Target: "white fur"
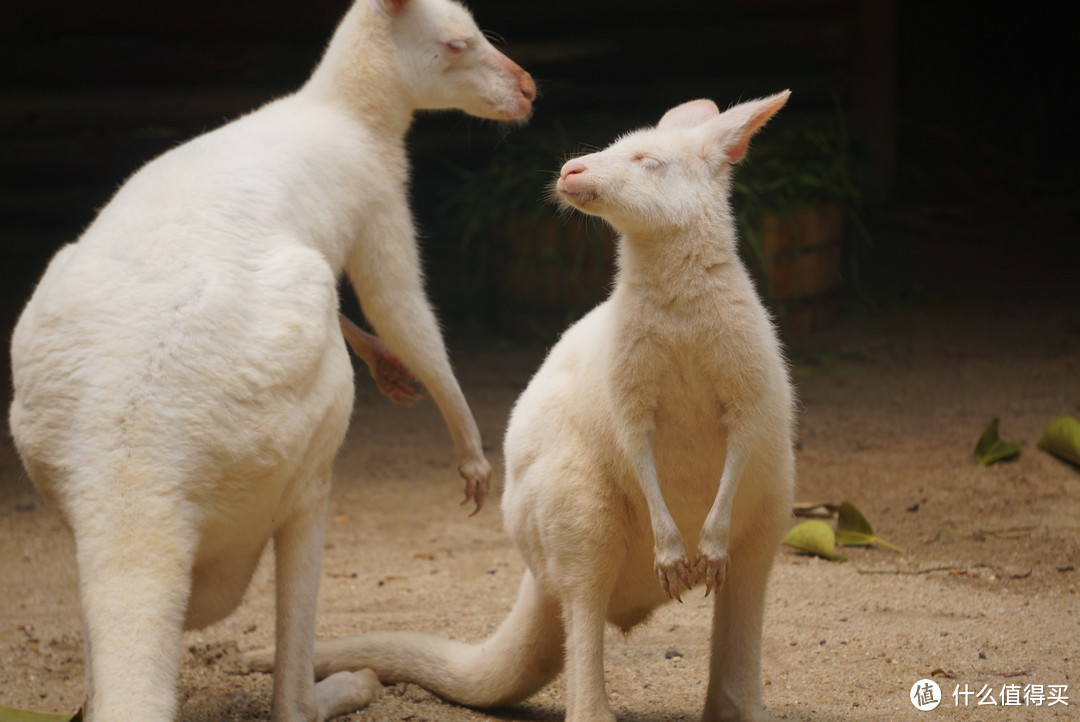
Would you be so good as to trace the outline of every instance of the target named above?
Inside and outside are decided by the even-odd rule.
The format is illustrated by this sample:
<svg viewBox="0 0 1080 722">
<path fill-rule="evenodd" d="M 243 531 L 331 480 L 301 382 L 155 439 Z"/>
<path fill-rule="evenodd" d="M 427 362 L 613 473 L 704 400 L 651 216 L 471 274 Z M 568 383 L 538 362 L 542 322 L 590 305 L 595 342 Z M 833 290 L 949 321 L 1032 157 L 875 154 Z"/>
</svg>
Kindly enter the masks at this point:
<svg viewBox="0 0 1080 722">
<path fill-rule="evenodd" d="M 445 416 L 457 450 L 468 497 L 482 504 L 490 473 L 475 423 L 452 372 L 434 315 L 426 299 L 407 200 L 404 138 L 414 110 L 455 107 L 486 118 L 513 119 L 527 116 L 536 89 L 528 75 L 489 45 L 465 9 L 450 0 L 357 0 L 338 28 L 320 65 L 302 90 L 162 155 L 140 170 L 124 185 L 77 242 L 58 251 L 19 320 L 11 342 L 15 391 L 9 423 L 26 468 L 45 496 L 57 504 L 75 537 L 87 661 L 87 717 L 94 722 L 174 719 L 181 630 L 211 624 L 236 608 L 267 540 L 275 539 L 278 649 L 272 712 L 274 721 L 318 720 L 367 703 L 378 686 L 350 674 L 314 687 L 311 660 L 324 521 L 333 459 L 344 437 L 353 398 L 352 372 L 339 326 L 336 280 L 345 271 L 377 333 L 425 385 Z"/>
<path fill-rule="evenodd" d="M 735 229 L 728 203 L 731 164 L 743 159 L 750 136 L 786 102 L 787 92 L 720 112 L 710 101 L 694 101 L 671 110 L 656 127 L 629 134 L 603 151 L 566 163 L 557 187 L 564 200 L 586 213 L 602 216 L 621 231 L 618 278 L 612 296 L 565 333 L 514 407 L 506 439 L 507 481 L 502 503 L 505 525 L 529 566 L 511 615 L 489 639 L 475 646 L 419 634 L 385 633 L 316 643 L 316 673 L 371 667 L 383 682 L 413 681 L 463 705 L 502 705 L 521 699 L 548 683 L 566 659 L 568 721 L 614 720 L 603 685 L 603 634 L 605 619 L 626 630 L 644 621 L 655 607 L 698 582 L 716 591 L 710 678 L 704 712 L 705 720 L 765 720 L 761 699 L 760 650 L 766 579 L 790 513 L 794 474 L 792 389 L 774 329 L 737 254 Z M 250 656 L 253 666 L 266 666 L 267 653 Z"/>
</svg>

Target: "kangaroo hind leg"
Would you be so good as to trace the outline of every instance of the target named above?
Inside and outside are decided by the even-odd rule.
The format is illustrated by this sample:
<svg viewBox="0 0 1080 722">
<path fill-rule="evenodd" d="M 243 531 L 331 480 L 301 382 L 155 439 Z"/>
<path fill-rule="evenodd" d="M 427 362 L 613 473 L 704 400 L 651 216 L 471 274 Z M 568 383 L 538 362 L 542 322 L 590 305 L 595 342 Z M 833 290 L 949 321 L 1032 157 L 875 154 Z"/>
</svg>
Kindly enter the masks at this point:
<svg viewBox="0 0 1080 722">
<path fill-rule="evenodd" d="M 761 644 L 767 580 L 783 528 L 783 519 L 770 530 L 762 530 L 752 539 L 746 539 L 732 548 L 729 577 L 715 595 L 709 683 L 703 721 L 710 722 L 745 721 L 762 722 L 775 719 L 763 712 L 761 680 Z"/>
<path fill-rule="evenodd" d="M 123 722 L 136 719 L 152 722 L 170 722 L 175 718 L 181 639 L 190 589 L 196 532 L 175 510 L 146 508 L 134 503 L 125 510 L 91 509 L 85 504 L 72 518 L 86 652 L 87 716 L 97 722 Z"/>
<path fill-rule="evenodd" d="M 322 722 L 336 716 L 362 708 L 374 699 L 381 687 L 371 674 L 354 675 L 350 671 L 334 675 L 316 685 L 313 664 L 313 651 L 316 621 L 317 596 L 320 573 L 327 498 L 324 493 L 322 499 L 294 512 L 274 534 L 276 605 L 276 627 L 277 657 L 273 665 L 274 680 L 271 713 L 272 722 Z M 321 489 L 329 490 L 329 480 Z"/>
</svg>

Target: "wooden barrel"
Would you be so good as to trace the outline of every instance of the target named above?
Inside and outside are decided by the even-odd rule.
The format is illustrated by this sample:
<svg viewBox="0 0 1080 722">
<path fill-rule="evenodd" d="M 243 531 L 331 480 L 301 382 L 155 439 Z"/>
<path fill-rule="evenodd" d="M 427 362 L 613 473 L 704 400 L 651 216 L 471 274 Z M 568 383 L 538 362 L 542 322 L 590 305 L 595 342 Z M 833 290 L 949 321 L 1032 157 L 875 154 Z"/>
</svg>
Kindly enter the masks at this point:
<svg viewBox="0 0 1080 722">
<path fill-rule="evenodd" d="M 807 334 L 826 328 L 834 322 L 836 314 L 836 296 L 840 283 L 843 252 L 844 210 L 840 204 L 830 203 L 778 216 L 762 217 L 759 233 L 762 256 L 765 263 L 764 279 L 766 295 L 776 312 L 782 327 L 796 334 Z"/>
<path fill-rule="evenodd" d="M 496 322 L 501 332 L 517 338 L 550 340 L 607 296 L 612 282 L 614 263 L 614 239 L 610 229 L 576 215 L 565 218 L 548 216 L 513 218 L 501 226 L 492 240 L 492 287 L 499 306 L 496 310 Z"/>
</svg>

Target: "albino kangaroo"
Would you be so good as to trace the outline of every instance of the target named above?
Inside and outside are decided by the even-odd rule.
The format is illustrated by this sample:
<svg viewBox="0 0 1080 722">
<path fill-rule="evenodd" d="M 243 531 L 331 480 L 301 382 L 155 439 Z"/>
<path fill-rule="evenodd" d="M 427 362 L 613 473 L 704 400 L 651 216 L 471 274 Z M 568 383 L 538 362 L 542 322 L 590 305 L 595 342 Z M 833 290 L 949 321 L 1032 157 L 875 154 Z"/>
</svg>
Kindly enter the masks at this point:
<svg viewBox="0 0 1080 722">
<path fill-rule="evenodd" d="M 371 676 L 338 675 L 315 686 L 312 666 L 317 590 L 332 462 L 345 434 L 353 397 L 353 377 L 337 313 L 336 278 L 346 272 L 375 331 L 426 387 L 447 420 L 465 481 L 466 499 L 482 505 L 491 474 L 476 425 L 453 374 L 433 312 L 425 296 L 407 198 L 404 138 L 415 110 L 456 108 L 492 120 L 524 119 L 530 112 L 536 88 L 528 74 L 490 45 L 465 9 L 451 0 L 357 0 L 339 26 L 313 76 L 298 92 L 162 155 L 131 177 L 78 241 L 58 251 L 19 320 L 11 342 L 15 392 L 9 421 L 22 460 L 44 495 L 58 506 L 74 534 L 86 651 L 87 718 L 93 722 L 173 720 L 182 629 L 202 627 L 228 615 L 239 603 L 266 542 L 275 539 L 278 650 L 271 715 L 276 722 L 321 720 L 364 704 L 373 692 Z"/>
<path fill-rule="evenodd" d="M 766 579 L 789 516 L 793 484 L 793 393 L 774 329 L 737 254 L 735 229 L 728 201 L 731 165 L 743 159 L 751 136 L 787 101 L 786 92 L 719 112 L 712 102 L 700 99 L 671 109 L 656 127 L 627 135 L 605 150 L 565 163 L 556 190 L 568 205 L 610 221 L 621 233 L 617 282 L 610 297 L 564 334 L 515 406 L 505 441 L 507 480 L 502 502 L 505 526 L 529 565 L 514 609 L 493 636 L 475 646 L 413 633 L 382 633 L 316 643 L 316 674 L 371 667 L 383 682 L 411 681 L 467 706 L 496 706 L 515 702 L 540 689 L 567 663 L 567 720 L 614 720 L 604 687 L 603 636 L 605 619 L 626 630 L 644 621 L 655 607 L 699 581 L 715 594 L 711 669 L 704 714 L 705 720 L 756 720 L 766 718 L 761 702 L 760 649 Z M 250 665 L 266 668 L 271 657 L 265 651 L 248 656 Z"/>
</svg>

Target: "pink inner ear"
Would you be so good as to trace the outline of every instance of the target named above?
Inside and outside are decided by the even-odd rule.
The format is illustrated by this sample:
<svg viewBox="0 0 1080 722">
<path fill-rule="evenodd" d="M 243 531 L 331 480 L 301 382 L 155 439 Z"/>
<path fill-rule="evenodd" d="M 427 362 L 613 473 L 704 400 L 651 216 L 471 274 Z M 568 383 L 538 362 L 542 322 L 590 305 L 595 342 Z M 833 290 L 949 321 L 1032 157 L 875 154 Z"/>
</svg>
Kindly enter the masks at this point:
<svg viewBox="0 0 1080 722">
<path fill-rule="evenodd" d="M 657 127 L 663 129 L 688 129 L 698 126 L 721 113 L 713 101 L 706 99 L 699 99 L 685 103 L 668 110 L 658 123 Z"/>
<path fill-rule="evenodd" d="M 745 156 L 752 136 L 785 104 L 791 91 L 785 91 L 772 96 L 736 107 L 724 113 L 743 114 L 747 116 L 743 122 L 738 128 L 734 141 L 724 149 L 724 154 L 729 162 L 734 163 L 741 161 Z"/>
<path fill-rule="evenodd" d="M 400 13 L 405 7 L 408 4 L 409 0 L 382 0 L 388 13 L 393 17 Z"/>
<path fill-rule="evenodd" d="M 740 162 L 745 156 L 747 151 L 752 133 L 744 133 L 737 139 L 735 143 L 727 148 L 724 152 L 725 156 L 729 162 L 734 163 Z"/>
</svg>

